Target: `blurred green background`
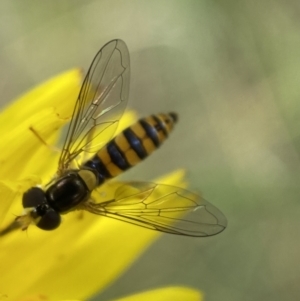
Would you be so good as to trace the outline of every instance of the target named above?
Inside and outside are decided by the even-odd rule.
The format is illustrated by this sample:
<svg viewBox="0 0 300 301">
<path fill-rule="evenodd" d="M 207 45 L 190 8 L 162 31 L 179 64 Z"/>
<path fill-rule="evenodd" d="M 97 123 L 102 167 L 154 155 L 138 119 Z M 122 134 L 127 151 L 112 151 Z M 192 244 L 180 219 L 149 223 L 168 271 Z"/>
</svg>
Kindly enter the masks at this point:
<svg viewBox="0 0 300 301">
<path fill-rule="evenodd" d="M 180 114 L 180 122 L 169 141 L 148 160 L 127 173 L 126 178 L 149 180 L 180 167 L 187 168 L 192 189 L 198 191 L 225 213 L 229 222 L 227 230 L 221 234 L 207 239 L 198 239 L 163 235 L 119 280 L 92 300 L 107 300 L 148 289 L 172 285 L 185 285 L 205 292 L 205 300 L 239 301 L 256 300 L 300 300 L 299 236 L 300 222 L 299 186 L 300 117 L 300 2 L 293 0 L 236 1 L 190 0 L 132 0 L 74 1 L 2 0 L 0 4 L 0 76 L 1 106 L 42 81 L 62 71 L 78 66 L 87 69 L 94 55 L 103 44 L 114 38 L 120 38 L 127 42 L 131 55 L 132 74 L 129 106 L 142 116 L 157 112 L 176 111 Z M 92 273 L 105 273 L 99 266 Z"/>
</svg>

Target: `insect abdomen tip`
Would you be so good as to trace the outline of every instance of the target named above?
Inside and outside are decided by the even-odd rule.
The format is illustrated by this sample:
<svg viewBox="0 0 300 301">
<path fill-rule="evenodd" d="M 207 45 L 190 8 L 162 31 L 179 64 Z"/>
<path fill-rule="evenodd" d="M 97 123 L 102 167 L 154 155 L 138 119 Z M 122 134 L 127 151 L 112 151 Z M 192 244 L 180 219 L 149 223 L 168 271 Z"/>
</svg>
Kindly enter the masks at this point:
<svg viewBox="0 0 300 301">
<path fill-rule="evenodd" d="M 178 114 L 174 112 L 170 112 L 169 114 L 173 120 L 175 124 L 178 120 Z"/>
</svg>

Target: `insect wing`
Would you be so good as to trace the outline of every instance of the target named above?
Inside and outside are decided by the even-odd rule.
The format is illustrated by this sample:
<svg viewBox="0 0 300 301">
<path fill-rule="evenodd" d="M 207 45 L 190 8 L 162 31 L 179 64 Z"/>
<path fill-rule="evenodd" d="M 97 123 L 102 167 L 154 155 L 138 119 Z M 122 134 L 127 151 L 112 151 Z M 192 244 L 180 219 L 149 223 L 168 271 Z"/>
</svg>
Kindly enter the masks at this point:
<svg viewBox="0 0 300 301">
<path fill-rule="evenodd" d="M 94 153 L 111 139 L 118 125 L 118 122 L 124 112 L 127 102 L 129 93 L 130 65 L 129 53 L 126 44 L 121 40 L 112 40 L 101 48 L 93 60 L 84 80 L 77 100 L 75 106 L 59 162 L 59 173 L 62 173 L 79 154 L 83 152 Z"/>
<path fill-rule="evenodd" d="M 130 182 L 126 183 L 112 183 L 109 191 L 116 189 L 115 195 L 113 199 L 109 201 L 98 203 L 87 202 L 84 209 L 93 213 L 113 218 L 143 227 L 168 233 L 180 235 L 204 237 L 214 235 L 221 232 L 226 228 L 227 220 L 221 211 L 199 196 L 184 189 L 172 186 L 160 184 L 141 182 Z M 96 194 L 103 197 L 105 193 L 99 187 L 92 197 L 97 198 Z"/>
</svg>

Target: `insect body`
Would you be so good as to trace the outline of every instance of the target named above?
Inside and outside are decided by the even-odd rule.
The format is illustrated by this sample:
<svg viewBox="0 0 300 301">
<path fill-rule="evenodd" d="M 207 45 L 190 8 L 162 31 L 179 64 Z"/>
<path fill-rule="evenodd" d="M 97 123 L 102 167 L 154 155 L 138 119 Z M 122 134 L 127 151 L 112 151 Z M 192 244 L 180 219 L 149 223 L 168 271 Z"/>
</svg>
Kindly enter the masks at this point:
<svg viewBox="0 0 300 301">
<path fill-rule="evenodd" d="M 116 136 L 111 140 L 125 107 L 128 98 L 129 84 L 129 54 L 125 43 L 120 40 L 112 40 L 102 47 L 95 57 L 85 78 L 78 97 L 60 158 L 57 178 L 47 185 L 45 189 L 34 187 L 25 192 L 22 200 L 25 214 L 16 218 L 24 230 L 32 223 L 44 230 L 52 230 L 58 227 L 61 221 L 61 215 L 70 211 L 80 209 L 96 214 L 113 218 L 151 229 L 174 234 L 193 236 L 208 236 L 216 234 L 224 230 L 227 224 L 226 219 L 220 211 L 202 198 L 184 189 L 166 185 L 142 182 L 114 183 L 115 197 L 100 203 L 95 200 L 95 194 L 100 191 L 103 183 L 133 166 L 153 152 L 167 137 L 178 117 L 175 113 L 153 115 L 142 119 Z M 78 162 L 80 155 L 85 153 L 95 153 L 93 157 L 84 162 Z"/>
<path fill-rule="evenodd" d="M 82 166 L 96 170 L 98 185 L 102 184 L 105 180 L 116 176 L 144 159 L 154 151 L 167 137 L 177 119 L 177 115 L 174 112 L 169 114 L 164 114 L 154 115 L 140 120 L 135 124 L 124 131 L 113 139 L 90 160 Z"/>
</svg>

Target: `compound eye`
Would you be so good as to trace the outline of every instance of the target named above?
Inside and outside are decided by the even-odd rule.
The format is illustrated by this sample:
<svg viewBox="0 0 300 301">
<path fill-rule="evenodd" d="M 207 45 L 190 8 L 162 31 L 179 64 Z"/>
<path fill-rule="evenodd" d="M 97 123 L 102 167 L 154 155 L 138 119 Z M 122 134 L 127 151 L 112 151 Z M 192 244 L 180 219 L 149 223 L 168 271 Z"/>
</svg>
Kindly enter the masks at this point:
<svg viewBox="0 0 300 301">
<path fill-rule="evenodd" d="M 34 187 L 30 189 L 23 194 L 22 202 L 23 208 L 26 208 L 37 207 L 37 206 L 46 202 L 46 199 L 44 191 L 40 188 L 36 187 Z"/>
<path fill-rule="evenodd" d="M 43 230 L 53 230 L 57 228 L 60 225 L 61 221 L 61 216 L 56 211 L 51 208 L 47 208 L 43 215 L 40 216 L 40 218 L 36 224 L 37 227 Z"/>
</svg>

